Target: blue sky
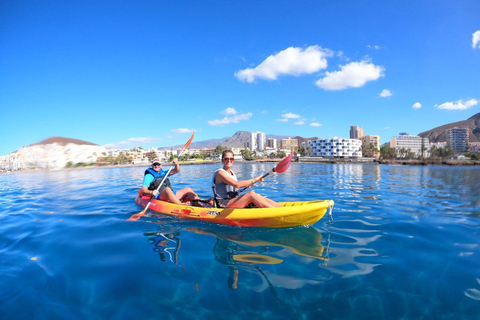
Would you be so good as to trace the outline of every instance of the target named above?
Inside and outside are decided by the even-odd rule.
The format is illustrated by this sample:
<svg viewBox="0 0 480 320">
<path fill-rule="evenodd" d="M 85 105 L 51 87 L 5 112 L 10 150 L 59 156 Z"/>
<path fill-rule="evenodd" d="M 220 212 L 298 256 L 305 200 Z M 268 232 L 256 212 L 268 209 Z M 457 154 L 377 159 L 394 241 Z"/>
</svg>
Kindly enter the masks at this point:
<svg viewBox="0 0 480 320">
<path fill-rule="evenodd" d="M 349 125 L 362 126 L 366 133 L 380 135 L 382 144 L 400 132 L 416 134 L 443 124 L 467 119 L 480 111 L 480 1 L 232 1 L 176 1 L 150 0 L 128 1 L 33 1 L 7 0 L 0 4 L 0 155 L 5 155 L 22 147 L 53 136 L 69 137 L 118 148 L 183 145 L 195 130 L 195 141 L 230 136 L 239 130 L 260 131 L 270 134 L 324 138 L 349 137 Z"/>
</svg>

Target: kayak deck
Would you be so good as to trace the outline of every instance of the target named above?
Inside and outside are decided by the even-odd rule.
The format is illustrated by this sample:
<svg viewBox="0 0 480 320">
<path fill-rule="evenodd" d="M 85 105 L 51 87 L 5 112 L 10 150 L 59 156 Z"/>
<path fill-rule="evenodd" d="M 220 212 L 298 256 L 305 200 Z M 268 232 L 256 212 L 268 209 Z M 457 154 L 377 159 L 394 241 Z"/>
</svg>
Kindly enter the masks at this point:
<svg viewBox="0 0 480 320">
<path fill-rule="evenodd" d="M 332 209 L 334 204 L 333 200 L 302 201 L 298 202 L 281 202 L 282 207 L 270 208 L 244 208 L 240 209 L 232 208 L 207 208 L 188 205 L 179 205 L 154 199 L 149 206 L 150 210 L 163 214 L 227 225 L 246 227 L 264 227 L 275 228 L 290 227 L 304 225 L 312 225 L 321 219 L 328 209 Z M 152 199 L 148 196 L 138 196 L 135 201 L 144 208 Z"/>
</svg>

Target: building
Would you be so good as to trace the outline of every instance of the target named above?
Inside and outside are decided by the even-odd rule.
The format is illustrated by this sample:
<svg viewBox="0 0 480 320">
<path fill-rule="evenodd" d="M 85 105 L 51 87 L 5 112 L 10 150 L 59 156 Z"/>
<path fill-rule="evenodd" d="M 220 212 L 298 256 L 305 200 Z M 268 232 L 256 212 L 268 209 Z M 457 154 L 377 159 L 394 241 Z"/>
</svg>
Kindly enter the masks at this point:
<svg viewBox="0 0 480 320">
<path fill-rule="evenodd" d="M 277 139 L 272 138 L 268 138 L 267 141 L 267 148 L 276 149 L 277 149 Z"/>
<path fill-rule="evenodd" d="M 380 136 L 376 135 L 368 135 L 364 137 L 363 140 L 364 145 L 368 146 L 371 144 L 373 145 L 375 150 L 373 154 L 374 157 L 379 157 L 380 153 Z"/>
<path fill-rule="evenodd" d="M 480 142 L 469 142 L 468 145 L 468 151 L 472 153 L 480 153 Z"/>
<path fill-rule="evenodd" d="M 469 132 L 467 128 L 460 128 L 457 127 L 446 130 L 446 138 L 447 144 L 451 147 L 453 151 L 458 152 L 464 154 L 467 148 L 469 141 Z"/>
<path fill-rule="evenodd" d="M 251 134 L 250 143 L 250 150 L 253 151 L 260 151 L 265 149 L 266 147 L 266 134 L 262 132 L 255 132 Z"/>
<path fill-rule="evenodd" d="M 309 142 L 309 145 L 312 150 L 311 155 L 315 157 L 339 158 L 362 157 L 362 153 L 361 149 L 362 143 L 359 139 L 346 139 L 335 137 L 332 139 L 323 139 L 313 140 Z"/>
<path fill-rule="evenodd" d="M 361 127 L 357 126 L 350 126 L 350 139 L 361 139 L 365 136 L 365 132 L 364 131 Z"/>
<path fill-rule="evenodd" d="M 289 136 L 289 138 L 281 140 L 281 149 L 292 150 L 298 150 L 298 140 L 296 139 L 291 139 Z"/>
<path fill-rule="evenodd" d="M 402 151 L 408 151 L 412 152 L 416 156 L 422 156 L 422 150 L 423 152 L 423 156 L 426 157 L 428 156 L 429 144 L 429 139 L 418 136 L 414 136 L 407 133 L 401 133 L 396 137 L 392 137 L 390 140 L 390 147 L 395 149 L 397 156 L 401 156 Z M 423 142 L 423 148 L 421 147 Z"/>
</svg>

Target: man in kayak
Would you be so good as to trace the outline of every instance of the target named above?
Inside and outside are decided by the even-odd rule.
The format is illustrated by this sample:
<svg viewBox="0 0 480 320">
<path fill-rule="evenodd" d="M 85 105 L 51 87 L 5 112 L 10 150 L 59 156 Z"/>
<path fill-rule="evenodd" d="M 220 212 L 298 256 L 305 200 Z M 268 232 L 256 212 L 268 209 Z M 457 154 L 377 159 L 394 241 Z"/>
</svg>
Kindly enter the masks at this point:
<svg viewBox="0 0 480 320">
<path fill-rule="evenodd" d="M 252 186 L 255 183 L 263 180 L 260 175 L 252 179 L 238 181 L 235 173 L 231 170 L 234 160 L 234 153 L 230 150 L 225 150 L 222 154 L 222 158 L 223 168 L 216 170 L 213 179 L 213 186 L 214 196 L 218 206 L 220 207 L 235 208 L 244 208 L 252 204 L 258 208 L 281 207 L 281 205 L 276 202 L 251 191 L 243 195 L 239 195 L 238 189 Z"/>
<path fill-rule="evenodd" d="M 152 166 L 145 171 L 143 183 L 141 191 L 143 195 L 151 195 L 157 199 L 178 204 L 183 204 L 182 201 L 193 200 L 199 199 L 196 193 L 191 188 L 187 187 L 180 190 L 175 194 L 173 191 L 168 176 L 158 191 L 157 190 L 158 186 L 169 171 L 162 169 L 162 165 L 159 159 L 153 159 Z M 174 159 L 172 163 L 176 166 L 170 172 L 169 176 L 179 173 L 180 169 L 177 159 Z"/>
</svg>

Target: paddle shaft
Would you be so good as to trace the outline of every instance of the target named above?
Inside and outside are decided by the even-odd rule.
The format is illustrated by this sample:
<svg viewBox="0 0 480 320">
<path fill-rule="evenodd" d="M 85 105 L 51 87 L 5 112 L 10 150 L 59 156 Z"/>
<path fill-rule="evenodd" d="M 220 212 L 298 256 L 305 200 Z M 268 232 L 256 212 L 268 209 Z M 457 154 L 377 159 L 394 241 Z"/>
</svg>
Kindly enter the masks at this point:
<svg viewBox="0 0 480 320">
<path fill-rule="evenodd" d="M 275 172 L 275 168 L 273 169 L 269 172 L 268 172 L 261 176 L 259 180 L 257 182 L 261 180 L 268 176 L 269 175 L 273 172 Z M 240 193 L 244 191 L 250 187 L 246 187 L 242 189 L 238 192 Z M 256 183 L 256 182 L 253 182 L 251 186 Z"/>
</svg>

